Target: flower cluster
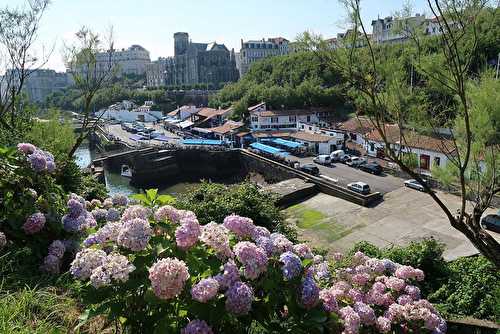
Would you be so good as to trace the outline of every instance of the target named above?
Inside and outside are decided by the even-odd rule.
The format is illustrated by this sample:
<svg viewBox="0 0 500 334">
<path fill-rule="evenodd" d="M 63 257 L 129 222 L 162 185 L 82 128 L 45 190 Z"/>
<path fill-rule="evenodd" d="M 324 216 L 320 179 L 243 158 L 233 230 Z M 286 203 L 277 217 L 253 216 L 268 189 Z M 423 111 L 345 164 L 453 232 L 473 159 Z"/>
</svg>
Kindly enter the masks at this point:
<svg viewBox="0 0 500 334">
<path fill-rule="evenodd" d="M 198 239 L 201 234 L 201 227 L 196 219 L 184 219 L 181 226 L 178 227 L 175 232 L 176 242 L 177 246 L 181 249 L 186 250 L 190 248 L 195 245 Z"/>
<path fill-rule="evenodd" d="M 50 152 L 45 151 L 38 148 L 32 144 L 28 143 L 20 143 L 16 146 L 20 152 L 27 156 L 27 158 L 30 163 L 32 169 L 36 172 L 41 172 L 46 171 L 51 174 L 56 168 L 54 157 Z"/>
<path fill-rule="evenodd" d="M 254 236 L 255 230 L 255 226 L 250 218 L 243 217 L 233 214 L 234 215 L 227 216 L 224 220 L 223 225 L 231 231 L 237 236 L 242 239 L 247 238 Z"/>
<path fill-rule="evenodd" d="M 236 244 L 233 249 L 236 256 L 240 263 L 242 263 L 244 267 L 244 271 L 243 272 L 245 277 L 252 280 L 256 279 L 263 273 L 267 270 L 268 259 L 267 255 L 264 250 L 253 243 L 247 241 L 243 241 Z"/>
<path fill-rule="evenodd" d="M 129 202 L 127 196 L 126 196 L 122 194 L 115 194 L 111 199 L 113 206 L 120 207 L 125 207 L 128 203 Z"/>
<path fill-rule="evenodd" d="M 186 327 L 181 330 L 181 334 L 213 334 L 212 330 L 205 321 L 201 320 L 191 320 Z"/>
<path fill-rule="evenodd" d="M 23 225 L 22 227 L 23 229 L 26 234 L 31 235 L 35 234 L 41 231 L 45 225 L 46 221 L 45 215 L 41 212 L 37 212 L 28 217 L 26 221 Z"/>
<path fill-rule="evenodd" d="M 202 229 L 202 233 L 200 237 L 200 240 L 215 251 L 219 257 L 224 258 L 232 257 L 233 255 L 230 247 L 229 240 L 229 230 L 222 225 L 212 222 L 211 223 L 204 225 Z"/>
<path fill-rule="evenodd" d="M 184 261 L 173 258 L 165 258 L 167 259 L 162 259 L 155 263 L 149 270 L 149 277 L 154 292 L 157 297 L 166 300 L 174 298 L 181 293 L 187 280 L 190 276 L 186 265 Z"/>
<path fill-rule="evenodd" d="M 110 284 L 112 279 L 118 282 L 127 282 L 129 275 L 135 268 L 128 260 L 125 256 L 114 253 L 107 255 L 103 250 L 89 249 L 84 249 L 78 253 L 72 263 L 71 262 L 70 272 L 74 277 L 82 280 L 89 279 L 94 287 L 97 288 Z"/>
<path fill-rule="evenodd" d="M 227 311 L 232 313 L 238 316 L 248 314 L 251 309 L 252 302 L 254 298 L 254 294 L 253 290 L 251 286 L 245 283 L 241 282 L 236 282 L 228 289 L 225 295 L 226 297 L 226 301 L 225 306 Z"/>
<path fill-rule="evenodd" d="M 207 278 L 202 280 L 198 283 L 192 287 L 191 292 L 192 298 L 198 302 L 205 303 L 210 300 L 214 298 L 217 294 L 219 289 L 219 284 L 217 280 L 213 278 Z"/>
<path fill-rule="evenodd" d="M 294 244 L 283 235 L 254 225 L 251 219 L 235 215 L 227 216 L 222 225 L 214 222 L 201 226 L 193 212 L 165 206 L 153 210 L 129 203 L 123 208 L 114 206 L 111 199 L 111 206 L 107 208 L 107 216 L 111 210 L 116 210 L 114 220 L 107 223 L 84 241 L 85 248 L 80 251 L 71 265 L 70 273 L 78 279 L 87 280 L 96 288 L 127 281 L 130 274 L 136 269 L 124 254 L 140 251 L 148 248 L 148 252 L 130 255 L 131 259 L 138 259 L 142 266 L 135 273 L 138 277 L 142 273 L 146 282 L 141 287 L 151 288 L 156 296 L 165 301 L 173 300 L 193 306 L 193 301 L 203 304 L 198 307 L 210 307 L 223 302 L 228 313 L 235 317 L 248 315 L 254 306 L 257 313 L 261 304 L 270 298 L 267 293 L 277 293 L 271 298 L 280 298 L 282 291 L 270 291 L 261 285 L 270 283 L 269 279 L 278 279 L 287 297 L 291 295 L 301 307 L 301 312 L 320 311 L 325 314 L 334 313 L 333 319 L 339 319 L 344 334 L 353 334 L 375 331 L 385 333 L 403 328 L 425 329 L 437 334 L 444 333 L 446 324 L 429 302 L 421 299 L 419 289 L 415 284 L 424 277 L 422 270 L 397 264 L 388 260 L 373 259 L 360 252 L 355 253 L 352 257 L 350 266 L 331 269 L 329 262 L 319 255 L 315 255 L 307 244 Z M 212 333 L 212 329 L 204 320 L 196 319 L 188 323 L 180 333 Z M 85 214 L 86 210 L 79 199 L 73 197 L 69 209 L 68 217 Z M 50 246 L 49 254 L 56 257 L 64 252 L 59 243 Z M 97 213 L 100 205 L 90 203 L 96 218 L 105 216 Z M 152 219 L 162 223 L 167 222 L 176 225 L 150 224 Z M 296 312 L 284 304 L 283 313 Z M 214 269 L 213 261 L 220 261 L 220 270 Z M 161 246 L 154 244 L 164 236 Z M 206 252 L 206 259 L 200 258 L 202 252 Z M 342 259 L 341 254 L 336 254 L 335 259 Z M 188 317 L 193 315 L 188 308 Z M 101 206 L 107 206 L 106 199 Z"/>
<path fill-rule="evenodd" d="M 118 236 L 116 240 L 118 245 L 129 249 L 133 251 L 137 251 L 144 250 L 146 247 L 152 234 L 152 229 L 148 221 L 140 218 L 135 218 L 130 220 L 125 221 L 121 227 Z"/>
<path fill-rule="evenodd" d="M 70 194 L 67 204 L 68 213 L 62 217 L 62 222 L 64 230 L 68 232 L 80 232 L 86 229 L 96 227 L 97 223 L 94 217 L 91 213 L 87 211 L 86 206 L 85 200 L 81 197 L 75 194 Z"/>
<path fill-rule="evenodd" d="M 298 276 L 301 272 L 302 268 L 302 264 L 300 258 L 295 254 L 291 252 L 288 251 L 280 255 L 280 261 L 283 263 L 282 270 L 284 277 L 288 280 L 292 279 Z"/>
</svg>

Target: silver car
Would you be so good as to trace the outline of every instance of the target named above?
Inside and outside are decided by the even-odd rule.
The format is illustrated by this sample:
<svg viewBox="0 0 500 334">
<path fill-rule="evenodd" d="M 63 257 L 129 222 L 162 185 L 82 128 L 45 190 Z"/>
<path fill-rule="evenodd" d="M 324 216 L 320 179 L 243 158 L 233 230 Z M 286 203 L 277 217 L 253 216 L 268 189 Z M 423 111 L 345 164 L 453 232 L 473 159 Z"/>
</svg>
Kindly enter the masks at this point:
<svg viewBox="0 0 500 334">
<path fill-rule="evenodd" d="M 405 188 L 406 187 L 407 187 L 415 189 L 421 191 L 425 191 L 425 189 L 423 185 L 418 182 L 418 181 L 414 179 L 411 179 L 409 180 L 404 181 Z"/>
</svg>

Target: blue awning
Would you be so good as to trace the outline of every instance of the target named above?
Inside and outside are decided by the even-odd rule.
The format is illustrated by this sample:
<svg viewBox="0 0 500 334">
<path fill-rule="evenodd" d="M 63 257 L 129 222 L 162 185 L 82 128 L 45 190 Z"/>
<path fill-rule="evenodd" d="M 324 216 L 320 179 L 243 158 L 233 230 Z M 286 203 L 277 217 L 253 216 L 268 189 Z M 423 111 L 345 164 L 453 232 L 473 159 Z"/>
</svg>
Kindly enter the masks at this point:
<svg viewBox="0 0 500 334">
<path fill-rule="evenodd" d="M 284 156 L 289 155 L 289 153 L 277 148 L 271 146 L 256 142 L 257 143 L 253 143 L 249 146 L 260 151 L 271 154 L 280 155 Z"/>
<path fill-rule="evenodd" d="M 186 139 L 181 142 L 185 145 L 223 145 L 227 143 L 227 142 L 220 140 L 199 139 Z"/>
<path fill-rule="evenodd" d="M 302 144 L 297 142 L 286 140 L 285 140 L 281 138 L 276 138 L 272 139 L 272 143 L 273 142 L 280 145 L 286 146 L 286 147 L 294 149 L 302 146 Z"/>
</svg>

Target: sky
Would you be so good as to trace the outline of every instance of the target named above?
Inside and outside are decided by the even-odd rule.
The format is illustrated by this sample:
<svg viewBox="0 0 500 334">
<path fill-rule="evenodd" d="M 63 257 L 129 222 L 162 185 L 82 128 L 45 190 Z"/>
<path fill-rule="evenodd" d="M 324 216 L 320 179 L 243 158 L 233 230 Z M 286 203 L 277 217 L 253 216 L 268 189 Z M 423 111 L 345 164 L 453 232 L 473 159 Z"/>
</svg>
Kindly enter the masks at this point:
<svg viewBox="0 0 500 334">
<path fill-rule="evenodd" d="M 42 20 L 36 48 L 39 57 L 53 48 L 49 61 L 44 67 L 64 71 L 62 52 L 65 44 L 71 44 L 75 32 L 84 25 L 99 33 L 105 33 L 112 25 L 114 33 L 115 48 L 126 48 L 133 44 L 139 44 L 149 51 L 152 60 L 173 55 L 173 33 L 180 31 L 188 32 L 193 42 L 213 42 L 224 43 L 229 49 L 234 48 L 237 53 L 241 45 L 241 40 L 258 39 L 281 36 L 293 41 L 298 34 L 307 30 L 329 38 L 346 29 L 345 22 L 345 12 L 337 0 L 162 0 L 53 0 Z M 371 33 L 371 20 L 391 15 L 403 6 L 403 0 L 363 0 L 362 5 L 362 19 Z M 26 0 L 0 0 L 0 8 L 23 6 Z M 415 12 L 429 14 L 424 0 L 414 0 L 412 4 Z"/>
</svg>

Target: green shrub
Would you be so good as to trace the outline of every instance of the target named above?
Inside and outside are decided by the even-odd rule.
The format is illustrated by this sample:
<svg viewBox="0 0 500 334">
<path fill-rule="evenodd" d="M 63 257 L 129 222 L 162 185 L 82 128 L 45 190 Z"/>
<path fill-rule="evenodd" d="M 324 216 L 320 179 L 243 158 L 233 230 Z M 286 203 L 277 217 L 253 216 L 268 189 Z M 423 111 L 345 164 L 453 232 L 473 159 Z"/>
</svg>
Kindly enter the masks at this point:
<svg viewBox="0 0 500 334">
<path fill-rule="evenodd" d="M 258 186 L 249 182 L 242 183 L 237 185 L 229 186 L 214 183 L 204 182 L 190 192 L 182 196 L 178 200 L 178 207 L 188 209 L 196 213 L 200 223 L 206 224 L 212 221 L 221 221 L 227 216 L 234 213 L 238 215 L 248 217 L 252 219 L 256 225 L 263 226 L 272 231 L 279 231 L 285 234 L 292 240 L 296 240 L 296 232 L 286 224 L 283 215 L 275 205 L 276 198 L 271 194 L 262 192 Z"/>
<path fill-rule="evenodd" d="M 429 300 L 437 304 L 436 306 L 443 312 L 450 314 L 465 316 L 471 316 L 481 319 L 487 319 L 500 322 L 500 272 L 487 259 L 481 256 L 467 258 L 460 258 L 448 264 L 449 275 L 447 279 L 438 290 L 428 296 Z M 428 276 L 428 280 L 432 280 L 433 276 Z"/>
</svg>

